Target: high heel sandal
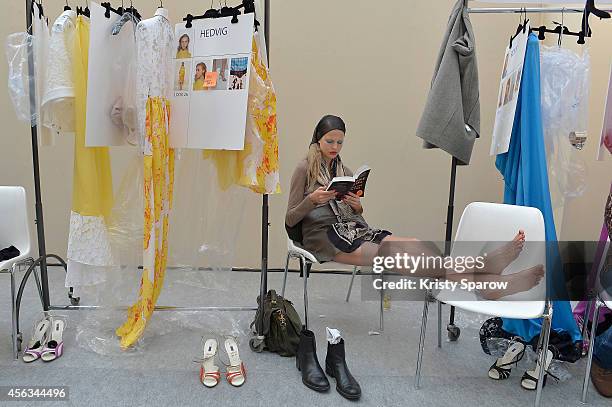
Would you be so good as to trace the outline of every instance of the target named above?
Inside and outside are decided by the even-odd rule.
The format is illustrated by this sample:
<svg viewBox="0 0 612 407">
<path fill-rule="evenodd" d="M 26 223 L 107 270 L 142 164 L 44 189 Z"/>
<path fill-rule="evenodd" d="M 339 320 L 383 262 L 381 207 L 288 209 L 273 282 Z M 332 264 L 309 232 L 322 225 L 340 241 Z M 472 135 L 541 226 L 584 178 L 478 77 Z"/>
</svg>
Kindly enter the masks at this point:
<svg viewBox="0 0 612 407">
<path fill-rule="evenodd" d="M 535 370 L 527 371 L 523 374 L 521 381 L 521 387 L 527 390 L 536 390 L 537 388 L 539 375 L 541 367 L 539 361 L 539 357 L 538 357 Z M 553 358 L 553 352 L 548 348 L 546 355 L 544 366 L 545 373 L 543 379 L 543 388 L 546 384 L 547 378 L 549 375 L 558 381 L 560 379 L 548 371 Z"/>
<path fill-rule="evenodd" d="M 497 359 L 493 365 L 489 368 L 488 375 L 491 379 L 498 380 L 505 380 L 510 376 L 511 368 L 507 368 L 507 366 L 518 365 L 518 363 L 523 357 L 525 353 L 525 344 L 519 341 L 520 342 L 515 342 L 510 346 L 502 357 Z"/>
<path fill-rule="evenodd" d="M 40 321 L 36 325 L 32 337 L 24 351 L 22 356 L 23 362 L 30 363 L 40 358 L 43 351 L 48 340 L 50 330 L 51 322 L 47 316 Z"/>
<path fill-rule="evenodd" d="M 200 380 L 203 385 L 209 388 L 215 387 L 219 383 L 221 374 L 218 366 L 215 365 L 215 357 L 218 351 L 218 343 L 216 339 L 207 339 L 203 347 L 203 356 L 200 369 Z"/>
<path fill-rule="evenodd" d="M 229 364 L 226 364 L 226 376 L 227 380 L 232 386 L 237 387 L 243 385 L 246 380 L 246 370 L 244 364 L 240 358 L 237 342 L 233 336 L 227 336 L 224 345 L 229 358 Z"/>
</svg>

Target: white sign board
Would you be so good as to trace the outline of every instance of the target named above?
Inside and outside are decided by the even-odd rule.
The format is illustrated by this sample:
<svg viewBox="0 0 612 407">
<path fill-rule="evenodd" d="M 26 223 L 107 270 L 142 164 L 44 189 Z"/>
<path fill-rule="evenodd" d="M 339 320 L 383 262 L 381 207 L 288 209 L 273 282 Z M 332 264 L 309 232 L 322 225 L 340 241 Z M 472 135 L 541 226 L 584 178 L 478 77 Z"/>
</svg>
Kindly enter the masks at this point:
<svg viewBox="0 0 612 407">
<path fill-rule="evenodd" d="M 525 54 L 529 30 L 529 22 L 524 31 L 522 31 L 512 40 L 512 46 L 508 45 L 505 53 L 500 83 L 497 100 L 496 113 L 490 154 L 495 155 L 507 152 L 509 147 L 514 119 L 522 75 Z"/>
<path fill-rule="evenodd" d="M 231 23 L 231 17 L 197 20 L 192 22 L 192 27 L 186 28 L 184 22 L 175 26 L 176 54 L 173 64 L 174 82 L 170 128 L 172 147 L 183 148 L 243 150 L 244 144 L 247 110 L 250 61 L 251 56 L 254 20 L 254 14 L 238 15 L 239 23 Z"/>
</svg>

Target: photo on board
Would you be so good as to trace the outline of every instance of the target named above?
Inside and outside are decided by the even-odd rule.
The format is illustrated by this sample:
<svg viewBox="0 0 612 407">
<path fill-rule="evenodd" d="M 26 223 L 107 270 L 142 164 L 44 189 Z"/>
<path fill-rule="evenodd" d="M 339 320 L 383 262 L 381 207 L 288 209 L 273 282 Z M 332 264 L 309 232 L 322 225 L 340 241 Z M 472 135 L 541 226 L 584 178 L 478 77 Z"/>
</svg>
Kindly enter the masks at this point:
<svg viewBox="0 0 612 407">
<path fill-rule="evenodd" d="M 213 65 L 212 59 L 194 59 L 193 63 L 194 67 L 193 85 L 192 87 L 193 91 L 211 90 L 213 88 L 206 83 L 206 79 L 207 73 L 211 73 Z"/>
<path fill-rule="evenodd" d="M 231 60 L 230 67 L 229 90 L 239 90 L 244 89 L 244 82 L 246 81 L 246 77 L 248 61 L 248 57 L 243 57 L 239 58 L 232 58 Z"/>
<path fill-rule="evenodd" d="M 185 91 L 190 89 L 191 77 L 191 66 L 190 61 L 185 61 L 178 60 L 175 61 L 174 78 L 174 91 Z"/>
<path fill-rule="evenodd" d="M 176 59 L 187 59 L 192 57 L 191 50 L 191 37 L 190 32 L 178 32 L 176 38 L 178 38 L 177 42 L 177 46 Z M 184 30 L 187 31 L 192 31 L 190 30 Z"/>
</svg>

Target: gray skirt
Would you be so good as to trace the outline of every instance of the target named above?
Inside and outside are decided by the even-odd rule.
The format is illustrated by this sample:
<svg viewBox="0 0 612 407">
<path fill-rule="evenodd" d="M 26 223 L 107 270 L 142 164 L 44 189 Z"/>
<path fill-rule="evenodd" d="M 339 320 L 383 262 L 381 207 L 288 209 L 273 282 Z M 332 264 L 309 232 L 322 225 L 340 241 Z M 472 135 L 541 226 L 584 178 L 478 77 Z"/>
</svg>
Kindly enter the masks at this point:
<svg viewBox="0 0 612 407">
<path fill-rule="evenodd" d="M 324 205 L 314 209 L 303 219 L 302 226 L 302 232 L 303 236 L 302 247 L 312 253 L 317 259 L 321 263 L 332 261 L 335 255 L 340 252 L 345 252 L 349 253 L 355 251 L 364 241 L 370 241 L 379 244 L 383 238 L 391 234 L 389 231 L 370 227 L 365 220 L 360 214 L 355 214 L 346 222 L 338 223 L 338 219 L 329 205 Z"/>
</svg>

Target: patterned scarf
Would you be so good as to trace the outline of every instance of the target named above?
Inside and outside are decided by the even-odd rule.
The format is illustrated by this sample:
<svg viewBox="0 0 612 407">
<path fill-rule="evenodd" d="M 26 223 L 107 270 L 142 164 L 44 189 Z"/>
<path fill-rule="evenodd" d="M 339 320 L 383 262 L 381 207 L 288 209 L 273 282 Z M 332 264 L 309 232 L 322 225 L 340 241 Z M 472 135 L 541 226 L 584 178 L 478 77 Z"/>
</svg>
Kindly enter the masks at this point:
<svg viewBox="0 0 612 407">
<path fill-rule="evenodd" d="M 326 187 L 331 181 L 335 177 L 345 176 L 344 168 L 342 164 L 340 156 L 339 155 L 331 161 L 331 171 L 325 160 L 321 160 L 320 170 L 317 178 L 317 182 Z M 333 199 L 328 202 L 337 218 L 339 222 L 346 222 L 352 220 L 354 217 L 354 211 L 350 206 L 342 201 L 337 201 Z"/>
</svg>

